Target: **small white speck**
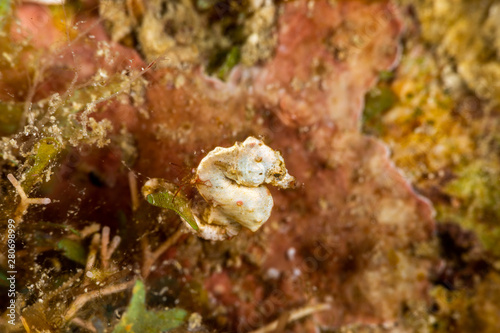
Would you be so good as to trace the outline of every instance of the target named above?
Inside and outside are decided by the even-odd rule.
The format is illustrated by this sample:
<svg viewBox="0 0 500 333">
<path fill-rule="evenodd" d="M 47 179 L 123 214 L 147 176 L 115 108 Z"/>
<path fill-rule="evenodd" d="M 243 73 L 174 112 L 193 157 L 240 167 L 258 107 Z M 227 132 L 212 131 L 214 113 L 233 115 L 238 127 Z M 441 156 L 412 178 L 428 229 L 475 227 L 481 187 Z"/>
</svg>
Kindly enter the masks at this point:
<svg viewBox="0 0 500 333">
<path fill-rule="evenodd" d="M 86 275 L 88 278 L 92 278 L 93 277 L 93 273 L 91 271 L 87 271 L 86 274 Z"/>
<path fill-rule="evenodd" d="M 266 273 L 267 277 L 271 279 L 278 279 L 280 276 L 280 271 L 278 269 L 274 268 L 269 268 Z"/>
<path fill-rule="evenodd" d="M 258 43 L 259 39 L 259 36 L 255 33 L 254 33 L 250 35 L 248 39 L 249 43 L 254 45 Z"/>
<path fill-rule="evenodd" d="M 293 261 L 295 259 L 296 249 L 293 247 L 291 247 L 287 250 L 286 255 L 288 260 Z"/>
</svg>

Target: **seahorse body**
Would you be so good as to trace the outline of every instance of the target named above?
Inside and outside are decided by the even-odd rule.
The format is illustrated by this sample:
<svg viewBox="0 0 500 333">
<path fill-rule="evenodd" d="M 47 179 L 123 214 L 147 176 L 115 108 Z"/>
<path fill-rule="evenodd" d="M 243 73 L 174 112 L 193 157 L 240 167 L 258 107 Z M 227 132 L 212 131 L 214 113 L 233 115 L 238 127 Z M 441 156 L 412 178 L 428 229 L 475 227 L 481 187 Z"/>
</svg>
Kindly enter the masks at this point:
<svg viewBox="0 0 500 333">
<path fill-rule="evenodd" d="M 213 150 L 200 162 L 196 174 L 198 191 L 209 204 L 201 214 L 194 214 L 195 218 L 200 226 L 199 236 L 210 239 L 223 239 L 237 234 L 242 226 L 254 231 L 258 230 L 270 216 L 273 205 L 273 199 L 270 192 L 264 184 L 268 184 L 284 188 L 293 186 L 295 179 L 288 174 L 284 161 L 280 153 L 273 150 L 261 141 L 253 137 L 249 137 L 242 143 L 237 143 L 233 146 L 228 148 L 218 147 Z"/>
</svg>

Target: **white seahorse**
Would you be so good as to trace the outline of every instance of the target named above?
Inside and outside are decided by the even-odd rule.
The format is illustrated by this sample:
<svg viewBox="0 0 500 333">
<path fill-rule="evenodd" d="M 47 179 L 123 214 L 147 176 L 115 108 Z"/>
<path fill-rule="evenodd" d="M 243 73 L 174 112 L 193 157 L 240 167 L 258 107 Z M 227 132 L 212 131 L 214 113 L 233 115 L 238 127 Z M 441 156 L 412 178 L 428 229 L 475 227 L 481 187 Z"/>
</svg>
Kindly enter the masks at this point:
<svg viewBox="0 0 500 333">
<path fill-rule="evenodd" d="M 193 214 L 200 229 L 197 233 L 202 238 L 214 240 L 222 240 L 236 235 L 243 226 L 255 232 L 269 219 L 273 205 L 273 199 L 270 192 L 264 184 L 268 184 L 282 188 L 291 188 L 295 183 L 295 178 L 289 175 L 282 156 L 259 140 L 253 137 L 249 137 L 242 143 L 237 143 L 233 146 L 228 148 L 217 147 L 201 160 L 196 172 L 196 186 L 199 192 L 206 202 L 193 205 Z"/>
</svg>

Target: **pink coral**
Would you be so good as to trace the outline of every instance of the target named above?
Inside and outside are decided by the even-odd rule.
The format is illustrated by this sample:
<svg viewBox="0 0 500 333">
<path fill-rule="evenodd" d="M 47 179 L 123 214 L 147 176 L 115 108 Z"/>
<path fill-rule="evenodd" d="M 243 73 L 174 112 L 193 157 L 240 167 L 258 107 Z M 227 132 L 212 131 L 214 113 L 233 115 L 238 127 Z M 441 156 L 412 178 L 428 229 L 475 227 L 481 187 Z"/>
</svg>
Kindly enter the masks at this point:
<svg viewBox="0 0 500 333">
<path fill-rule="evenodd" d="M 229 250 L 198 243 L 181 244 L 176 259 L 181 262 L 190 279 L 206 279 L 205 284 L 216 305 L 225 306 L 225 320 L 217 320 L 219 328 L 246 331 L 261 325 L 284 311 L 309 301 L 319 300 L 331 302 L 334 310 L 318 319 L 322 325 L 333 327 L 352 322 L 379 323 L 397 319 L 402 307 L 410 301 L 426 299 L 428 260 L 415 256 L 413 249 L 431 238 L 434 226 L 432 208 L 428 201 L 418 195 L 391 162 L 387 149 L 381 142 L 359 133 L 364 94 L 375 84 L 380 70 L 390 70 L 398 61 L 402 24 L 396 8 L 387 1 L 368 2 L 356 1 L 301 1 L 284 2 L 278 22 L 278 43 L 274 56 L 265 63 L 250 69 L 235 68 L 228 84 L 208 78 L 197 69 L 162 69 L 147 74 L 142 111 L 129 99 L 101 106 L 104 112 L 96 117 L 111 119 L 117 132 L 121 125 L 134 136 L 139 159 L 132 167 L 141 178 L 160 177 L 181 183 L 180 178 L 196 166 L 204 155 L 215 146 L 228 146 L 251 135 L 261 135 L 270 146 L 281 151 L 289 171 L 302 185 L 298 190 L 274 192 L 275 205 L 269 222 L 257 234 L 243 234 L 227 243 L 244 259 L 237 270 L 226 268 L 207 277 L 197 269 L 227 257 Z M 81 165 L 60 181 L 58 196 L 61 201 L 57 208 L 49 207 L 45 213 L 49 216 L 70 206 L 81 195 L 68 184 L 79 182 L 79 172 L 93 173 L 113 182 L 85 186 L 88 190 L 80 214 L 82 218 L 99 219 L 105 224 L 117 209 L 128 210 L 125 170 L 117 160 L 124 151 L 116 143 L 111 149 L 90 152 Z M 91 73 L 96 70 L 90 56 L 78 57 L 80 65 Z M 311 331 L 315 321 L 307 320 L 296 331 Z M 86 209 L 99 202 L 108 203 L 107 211 Z M 125 58 L 136 59 L 136 53 L 124 47 Z M 267 279 L 264 273 L 271 268 L 279 277 Z M 297 252 L 292 258 L 284 259 L 290 248 Z M 104 36 L 96 33 L 97 40 L 109 40 Z M 204 317 L 217 316 L 207 310 Z M 109 70 L 118 71 L 120 65 Z"/>
</svg>

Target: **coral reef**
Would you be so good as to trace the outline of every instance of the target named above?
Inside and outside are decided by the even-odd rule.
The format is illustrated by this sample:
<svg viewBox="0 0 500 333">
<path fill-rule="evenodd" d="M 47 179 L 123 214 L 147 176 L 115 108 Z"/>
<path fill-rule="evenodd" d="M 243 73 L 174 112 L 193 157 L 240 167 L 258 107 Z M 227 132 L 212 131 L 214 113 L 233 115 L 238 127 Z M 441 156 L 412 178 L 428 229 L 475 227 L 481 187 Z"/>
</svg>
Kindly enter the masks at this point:
<svg viewBox="0 0 500 333">
<path fill-rule="evenodd" d="M 391 147 L 393 159 L 421 192 L 431 199 L 437 211 L 438 233 L 441 248 L 439 265 L 433 269 L 433 283 L 444 286 L 433 291 L 437 319 L 431 315 L 432 328 L 438 331 L 471 331 L 473 326 L 485 331 L 496 331 L 496 323 L 481 308 L 499 309 L 500 305 L 492 294 L 473 298 L 483 288 L 495 288 L 491 281 L 498 273 L 499 200 L 498 174 L 500 169 L 498 155 L 498 107 L 494 91 L 496 83 L 488 83 L 489 94 L 481 87 L 495 72 L 486 69 L 498 65 L 498 60 L 483 57 L 496 45 L 484 41 L 499 38 L 491 30 L 486 34 L 486 25 L 480 17 L 492 17 L 496 14 L 495 3 L 486 1 L 473 8 L 465 1 L 437 1 L 429 8 L 424 1 L 410 2 L 418 17 L 407 19 L 406 51 L 395 74 L 379 84 L 365 110 L 378 109 L 376 116 L 365 120 L 365 131 L 381 136 Z M 422 40 L 432 43 L 430 49 L 424 46 Z M 488 75 L 483 75 L 481 71 L 488 71 Z M 470 75 L 475 72 L 472 81 Z"/>
<path fill-rule="evenodd" d="M 426 1 L 329 1 L 133 0 L 124 2 L 86 1 L 49 6 L 29 3 L 0 4 L 2 55 L 0 59 L 0 197 L 0 219 L 16 218 L 17 276 L 15 331 L 87 330 L 101 332 L 150 329 L 247 332 L 290 331 L 466 331 L 474 327 L 495 332 L 498 306 L 499 166 L 495 75 L 498 5 L 485 0 L 475 9 L 465 2 L 435 1 L 431 12 Z M 205 171 L 224 171 L 217 179 L 255 186 L 268 198 L 253 209 L 266 211 L 259 221 L 246 220 L 237 237 L 214 243 L 183 232 L 185 227 L 201 230 L 208 219 L 200 211 L 211 212 L 231 224 L 242 215 L 210 204 L 194 211 L 198 200 L 213 200 Z M 280 171 L 267 174 L 294 175 L 297 187 L 285 191 L 261 186 L 262 182 L 288 187 L 291 177 L 280 183 L 247 170 L 254 181 L 242 181 L 235 165 L 226 165 L 223 154 L 247 149 L 251 143 L 261 143 Z M 0 253 L 0 294 L 7 289 L 5 252 Z M 479 38 L 455 39 L 468 24 L 479 28 Z M 50 198 L 50 205 L 27 205 L 29 198 Z M 2 244 L 6 243 L 7 225 L 1 224 Z M 223 191 L 236 204 L 235 192 Z"/>
<path fill-rule="evenodd" d="M 456 73 L 459 74 L 466 86 L 481 98 L 487 99 L 498 105 L 500 93 L 499 81 L 500 77 L 500 34 L 500 5 L 494 1 L 488 0 L 475 3 L 464 1 L 452 1 L 448 0 L 430 1 L 415 1 L 415 8 L 422 24 L 422 35 L 423 39 L 437 46 L 439 54 L 449 62 L 453 62 L 456 67 Z M 460 86 L 452 83 L 454 80 L 450 78 L 451 89 L 460 89 Z"/>
</svg>

